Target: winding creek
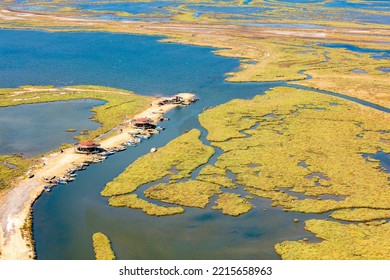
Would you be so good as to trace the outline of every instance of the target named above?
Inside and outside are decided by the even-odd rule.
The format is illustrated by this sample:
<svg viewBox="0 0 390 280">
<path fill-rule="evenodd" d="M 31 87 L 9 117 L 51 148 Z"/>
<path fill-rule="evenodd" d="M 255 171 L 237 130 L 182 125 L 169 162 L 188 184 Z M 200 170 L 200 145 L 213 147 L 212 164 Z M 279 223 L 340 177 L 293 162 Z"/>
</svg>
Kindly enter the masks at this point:
<svg viewBox="0 0 390 280">
<path fill-rule="evenodd" d="M 109 207 L 106 199 L 99 194 L 106 184 L 120 174 L 129 164 L 155 147 L 160 147 L 181 134 L 185 130 L 196 128 L 202 131 L 201 141 L 210 144 L 204 137 L 208 134 L 199 124 L 197 116 L 206 107 L 215 106 L 236 98 L 248 99 L 274 86 L 287 85 L 283 83 L 226 83 L 224 74 L 238 69 L 239 63 L 238 59 L 215 56 L 212 48 L 196 47 L 177 44 L 159 43 L 157 37 L 102 33 L 50 33 L 34 31 L 18 31 L 0 30 L 0 52 L 3 62 L 0 66 L 0 87 L 14 87 L 29 84 L 62 86 L 66 85 L 89 84 L 108 86 L 132 90 L 139 94 L 157 96 L 174 94 L 180 92 L 194 92 L 201 100 L 187 108 L 178 108 L 168 113 L 169 121 L 164 123 L 165 131 L 138 146 L 112 156 L 102 163 L 89 166 L 86 171 L 79 172 L 76 181 L 65 186 L 56 188 L 49 194 L 43 194 L 33 206 L 33 234 L 38 259 L 95 259 L 91 237 L 94 232 L 101 231 L 110 237 L 117 259 L 279 259 L 273 248 L 277 242 L 306 238 L 316 240 L 311 234 L 303 229 L 302 223 L 293 223 L 295 217 L 301 221 L 326 216 L 284 212 L 279 208 L 272 208 L 270 200 L 256 198 L 250 202 L 256 207 L 247 214 L 234 218 L 211 210 L 211 204 L 205 209 L 185 208 L 185 214 L 168 217 L 151 217 L 138 210 Z M 364 105 L 388 112 L 388 109 L 364 101 Z M 221 151 L 215 148 L 216 153 L 209 161 L 214 163 Z M 140 196 L 148 186 L 144 185 L 137 192 Z M 360 101 L 349 97 L 350 101 Z M 240 187 L 235 192 L 243 191 Z M 12 41 L 5 38 L 16 38 Z"/>
</svg>

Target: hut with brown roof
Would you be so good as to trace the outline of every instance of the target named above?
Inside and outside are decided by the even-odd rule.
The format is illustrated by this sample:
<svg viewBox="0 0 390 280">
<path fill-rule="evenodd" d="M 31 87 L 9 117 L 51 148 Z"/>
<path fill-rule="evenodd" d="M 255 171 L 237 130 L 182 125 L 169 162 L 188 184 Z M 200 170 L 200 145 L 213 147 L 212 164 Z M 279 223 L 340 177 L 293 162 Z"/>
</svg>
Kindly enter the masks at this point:
<svg viewBox="0 0 390 280">
<path fill-rule="evenodd" d="M 77 153 L 86 154 L 90 154 L 97 153 L 101 151 L 100 144 L 97 143 L 92 141 L 84 141 L 75 145 L 75 152 Z"/>
<path fill-rule="evenodd" d="M 156 127 L 152 119 L 148 118 L 137 118 L 139 119 L 134 119 L 132 122 L 132 126 L 136 128 L 151 129 L 152 129 Z"/>
</svg>

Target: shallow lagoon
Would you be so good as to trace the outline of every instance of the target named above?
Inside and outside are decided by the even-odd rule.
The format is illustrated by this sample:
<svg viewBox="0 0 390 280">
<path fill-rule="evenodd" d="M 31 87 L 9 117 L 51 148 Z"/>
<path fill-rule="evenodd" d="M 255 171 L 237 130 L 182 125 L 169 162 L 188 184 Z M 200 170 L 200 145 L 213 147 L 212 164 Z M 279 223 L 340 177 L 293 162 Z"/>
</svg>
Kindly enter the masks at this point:
<svg viewBox="0 0 390 280">
<path fill-rule="evenodd" d="M 75 143 L 76 141 L 73 137 L 84 129 L 93 130 L 98 128 L 99 124 L 90 120 L 93 114 L 90 110 L 92 107 L 99 106 L 105 103 L 104 101 L 92 100 L 76 100 L 78 101 L 56 102 L 44 103 L 23 105 L 0 108 L 0 154 L 4 154 L 23 153 L 23 156 L 28 157 L 44 153 L 56 148 L 63 143 Z M 78 132 L 64 132 L 70 128 L 74 128 Z"/>
</svg>

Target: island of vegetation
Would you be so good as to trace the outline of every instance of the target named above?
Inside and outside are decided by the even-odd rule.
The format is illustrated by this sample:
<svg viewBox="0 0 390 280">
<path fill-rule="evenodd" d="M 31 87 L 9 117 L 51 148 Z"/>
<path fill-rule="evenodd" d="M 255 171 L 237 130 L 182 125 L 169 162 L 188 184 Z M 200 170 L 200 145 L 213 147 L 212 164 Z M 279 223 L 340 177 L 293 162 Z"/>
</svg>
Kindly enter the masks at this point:
<svg viewBox="0 0 390 280">
<path fill-rule="evenodd" d="M 104 234 L 100 232 L 97 232 L 92 235 L 94 251 L 96 256 L 96 260 L 115 260 L 116 258 L 114 253 L 111 247 L 111 244 L 109 238 Z"/>
</svg>

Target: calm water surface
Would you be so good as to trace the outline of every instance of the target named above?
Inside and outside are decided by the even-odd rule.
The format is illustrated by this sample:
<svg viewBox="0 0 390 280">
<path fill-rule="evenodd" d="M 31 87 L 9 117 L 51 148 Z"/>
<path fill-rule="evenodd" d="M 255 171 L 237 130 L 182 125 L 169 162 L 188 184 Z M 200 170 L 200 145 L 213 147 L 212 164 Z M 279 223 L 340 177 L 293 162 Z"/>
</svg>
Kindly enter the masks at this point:
<svg viewBox="0 0 390 280">
<path fill-rule="evenodd" d="M 292 240 L 308 237 L 313 240 L 313 236 L 303 229 L 303 223 L 293 223 L 294 217 L 303 220 L 319 216 L 283 212 L 278 208 L 271 208 L 269 200 L 257 198 L 253 201 L 255 208 L 247 214 L 236 218 L 223 215 L 219 212 L 211 210 L 210 206 L 206 209 L 187 208 L 183 215 L 168 217 L 151 217 L 138 210 L 109 207 L 106 198 L 100 197 L 100 192 L 108 182 L 117 176 L 133 161 L 149 151 L 151 147 L 161 147 L 187 129 L 198 128 L 202 130 L 202 140 L 205 141 L 206 131 L 200 127 L 197 116 L 205 107 L 218 105 L 235 98 L 250 98 L 282 83 L 226 83 L 224 73 L 234 71 L 238 66 L 238 60 L 215 56 L 212 49 L 172 44 L 161 44 L 156 41 L 160 38 L 154 37 L 99 33 L 49 33 L 30 31 L 2 31 L 0 38 L 0 52 L 3 62 L 0 66 L 0 87 L 13 87 L 32 83 L 47 85 L 97 84 L 133 90 L 144 95 L 163 95 L 192 90 L 201 100 L 187 108 L 180 108 L 172 111 L 167 115 L 172 120 L 162 124 L 168 129 L 139 146 L 113 156 L 101 164 L 90 166 L 85 172 L 80 172 L 75 182 L 63 187 L 57 187 L 49 194 L 42 195 L 33 207 L 34 237 L 38 259 L 94 259 L 91 235 L 98 230 L 108 235 L 119 259 L 275 259 L 274 245 L 284 240 Z"/>
<path fill-rule="evenodd" d="M 22 105 L 0 108 L 0 154 L 5 154 L 22 153 L 27 157 L 38 155 L 54 149 L 63 143 L 75 143 L 74 136 L 84 129 L 93 130 L 98 128 L 99 124 L 90 120 L 93 114 L 89 111 L 92 107 L 99 106 L 106 102 L 95 100 L 76 100 L 78 101 L 56 102 Z M 69 128 L 73 128 L 78 131 L 73 133 L 64 131 Z"/>
</svg>

